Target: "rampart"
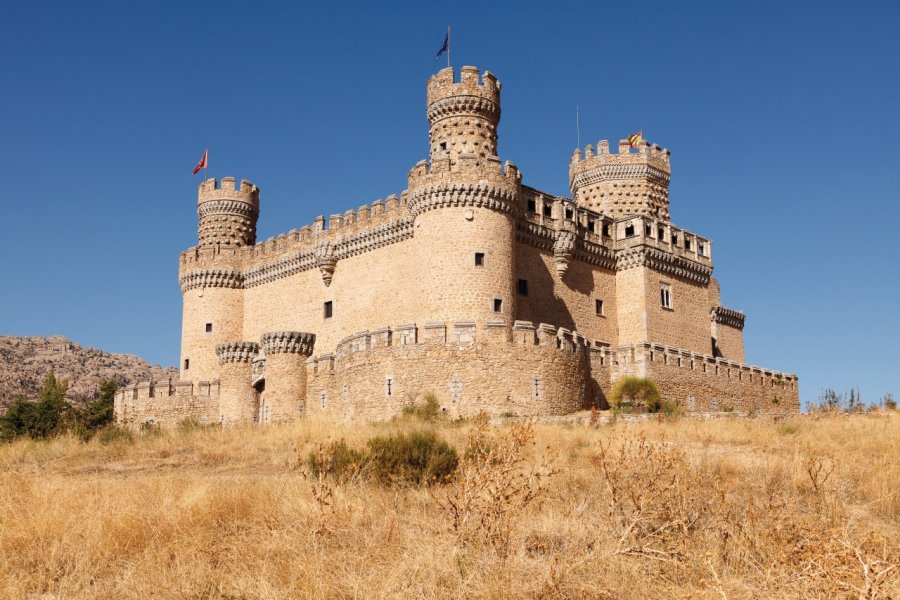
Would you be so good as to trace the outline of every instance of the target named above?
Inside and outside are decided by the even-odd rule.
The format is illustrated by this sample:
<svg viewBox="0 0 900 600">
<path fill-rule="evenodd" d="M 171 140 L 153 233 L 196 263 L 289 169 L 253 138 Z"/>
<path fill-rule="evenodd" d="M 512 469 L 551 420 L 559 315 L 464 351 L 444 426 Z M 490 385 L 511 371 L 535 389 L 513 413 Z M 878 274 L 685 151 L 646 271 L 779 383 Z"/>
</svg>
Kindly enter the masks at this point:
<svg viewBox="0 0 900 600">
<path fill-rule="evenodd" d="M 117 422 L 122 426 L 134 428 L 146 424 L 171 427 L 186 419 L 193 419 L 200 423 L 216 423 L 220 421 L 219 401 L 220 390 L 218 381 L 193 383 L 189 381 L 160 380 L 160 381 L 133 384 L 119 390 L 114 396 L 114 412 Z"/>
</svg>

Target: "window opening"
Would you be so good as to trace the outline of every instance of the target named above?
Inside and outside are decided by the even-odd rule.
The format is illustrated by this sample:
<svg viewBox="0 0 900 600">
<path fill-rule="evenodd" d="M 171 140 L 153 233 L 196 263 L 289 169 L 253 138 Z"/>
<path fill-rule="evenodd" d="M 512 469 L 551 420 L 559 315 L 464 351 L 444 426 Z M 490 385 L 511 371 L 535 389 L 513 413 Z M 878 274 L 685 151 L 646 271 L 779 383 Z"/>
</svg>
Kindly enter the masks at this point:
<svg viewBox="0 0 900 600">
<path fill-rule="evenodd" d="M 332 318 L 333 314 L 333 301 L 328 301 L 324 303 L 323 311 L 324 317 L 326 319 Z"/>
<path fill-rule="evenodd" d="M 494 312 L 501 312 L 502 310 L 502 299 L 496 298 L 493 300 L 493 304 Z"/>
<path fill-rule="evenodd" d="M 670 285 L 666 284 L 661 284 L 660 291 L 661 306 L 665 308 L 672 308 L 671 295 L 671 290 Z"/>
<path fill-rule="evenodd" d="M 189 368 L 189 360 L 190 359 L 186 358 L 184 360 L 184 370 L 188 370 Z"/>
<path fill-rule="evenodd" d="M 625 237 L 631 237 L 635 235 L 635 229 L 633 224 L 630 224 L 625 227 Z"/>
<path fill-rule="evenodd" d="M 209 333 L 212 332 L 212 323 L 206 323 L 205 326 L 205 332 Z"/>
<path fill-rule="evenodd" d="M 527 205 L 527 210 L 530 212 L 536 212 L 536 204 L 535 200 L 528 200 Z"/>
<path fill-rule="evenodd" d="M 595 299 L 595 311 L 598 316 L 603 316 L 604 314 L 604 304 L 602 299 Z"/>
<path fill-rule="evenodd" d="M 475 266 L 479 267 L 484 265 L 484 260 L 485 254 L 480 252 L 476 252 L 475 254 L 474 261 Z"/>
<path fill-rule="evenodd" d="M 524 279 L 518 279 L 517 288 L 519 294 L 523 296 L 528 296 L 528 281 Z"/>
</svg>

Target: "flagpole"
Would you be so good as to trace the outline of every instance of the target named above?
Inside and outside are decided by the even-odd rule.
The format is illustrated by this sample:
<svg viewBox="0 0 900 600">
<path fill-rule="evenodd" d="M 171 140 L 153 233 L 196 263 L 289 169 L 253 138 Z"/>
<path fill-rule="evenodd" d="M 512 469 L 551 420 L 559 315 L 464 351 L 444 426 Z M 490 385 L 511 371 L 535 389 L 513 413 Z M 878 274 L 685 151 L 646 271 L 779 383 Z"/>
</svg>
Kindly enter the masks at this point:
<svg viewBox="0 0 900 600">
<path fill-rule="evenodd" d="M 576 123 L 577 139 L 577 143 L 576 147 L 580 149 L 580 135 L 579 112 L 579 107 L 580 106 L 576 105 Z"/>
<path fill-rule="evenodd" d="M 448 41 L 447 48 L 447 66 L 450 67 L 451 65 L 451 52 L 450 47 L 451 49 L 450 32 L 450 27 L 448 24 L 447 41 Z"/>
</svg>

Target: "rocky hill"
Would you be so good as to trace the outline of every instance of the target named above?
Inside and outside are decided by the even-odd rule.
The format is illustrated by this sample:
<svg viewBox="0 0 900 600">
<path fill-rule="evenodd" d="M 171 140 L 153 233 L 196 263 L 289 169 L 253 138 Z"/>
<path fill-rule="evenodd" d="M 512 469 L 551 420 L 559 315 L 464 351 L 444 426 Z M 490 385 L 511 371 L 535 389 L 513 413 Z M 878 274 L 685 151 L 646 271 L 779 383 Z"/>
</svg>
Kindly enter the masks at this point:
<svg viewBox="0 0 900 600">
<path fill-rule="evenodd" d="M 0 336 L 0 408 L 7 406 L 14 398 L 21 395 L 29 399 L 36 399 L 46 374 L 52 369 L 57 376 L 69 381 L 68 398 L 72 401 L 93 397 L 99 383 L 103 380 L 114 380 L 122 384 L 153 379 L 178 378 L 178 370 L 174 367 L 165 368 L 149 364 L 139 357 L 128 354 L 115 354 L 92 348 L 86 348 L 61 336 L 41 337 L 22 337 Z"/>
</svg>

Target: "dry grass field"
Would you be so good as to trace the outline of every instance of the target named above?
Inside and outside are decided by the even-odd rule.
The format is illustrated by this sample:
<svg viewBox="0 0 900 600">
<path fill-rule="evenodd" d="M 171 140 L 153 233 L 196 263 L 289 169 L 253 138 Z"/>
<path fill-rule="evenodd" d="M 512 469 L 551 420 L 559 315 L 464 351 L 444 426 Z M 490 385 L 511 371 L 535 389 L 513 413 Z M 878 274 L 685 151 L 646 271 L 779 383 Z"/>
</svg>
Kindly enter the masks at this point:
<svg viewBox="0 0 900 600">
<path fill-rule="evenodd" d="M 46 442 L 20 441 L 0 446 L 0 596 L 17 598 L 900 598 L 900 415 L 801 416 L 777 422 L 763 418 L 693 419 L 587 426 L 510 424 L 494 427 L 476 423 L 426 425 L 411 419 L 388 424 L 340 426 L 312 422 L 272 428 L 193 429 L 102 443 L 65 437 Z M 454 478 L 438 486 L 388 485 L 354 471 L 337 478 L 308 471 L 307 458 L 314 451 L 325 464 L 333 459 L 328 442 L 342 438 L 358 449 L 373 435 L 433 427 L 458 450 L 461 462 Z"/>
</svg>

